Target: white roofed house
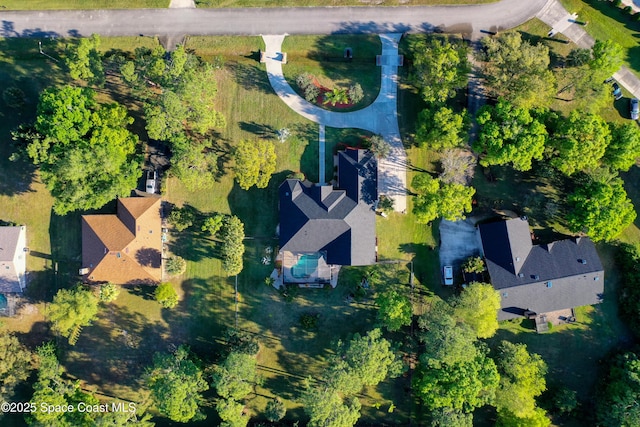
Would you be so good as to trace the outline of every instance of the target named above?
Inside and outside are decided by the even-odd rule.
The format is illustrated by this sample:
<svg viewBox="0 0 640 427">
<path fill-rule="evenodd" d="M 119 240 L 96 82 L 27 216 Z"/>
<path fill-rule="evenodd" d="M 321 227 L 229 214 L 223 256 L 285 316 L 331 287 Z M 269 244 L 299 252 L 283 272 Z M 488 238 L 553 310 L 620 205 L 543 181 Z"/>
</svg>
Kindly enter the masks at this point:
<svg viewBox="0 0 640 427">
<path fill-rule="evenodd" d="M 8 305 L 8 300 L 17 294 L 22 294 L 26 286 L 26 256 L 28 250 L 26 246 L 26 226 L 0 226 L 0 314 L 7 315 L 11 315 Z"/>
</svg>

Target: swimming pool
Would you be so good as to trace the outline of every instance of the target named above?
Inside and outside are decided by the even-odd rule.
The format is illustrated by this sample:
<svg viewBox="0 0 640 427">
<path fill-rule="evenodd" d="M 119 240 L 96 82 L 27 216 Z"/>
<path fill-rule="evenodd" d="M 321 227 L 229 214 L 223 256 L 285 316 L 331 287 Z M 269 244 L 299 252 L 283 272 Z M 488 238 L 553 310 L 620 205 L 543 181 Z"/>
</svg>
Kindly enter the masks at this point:
<svg viewBox="0 0 640 427">
<path fill-rule="evenodd" d="M 297 263 L 291 267 L 291 275 L 295 278 L 299 279 L 309 277 L 317 269 L 318 265 L 318 260 L 322 255 L 315 253 L 313 254 L 304 254 L 299 257 Z"/>
</svg>

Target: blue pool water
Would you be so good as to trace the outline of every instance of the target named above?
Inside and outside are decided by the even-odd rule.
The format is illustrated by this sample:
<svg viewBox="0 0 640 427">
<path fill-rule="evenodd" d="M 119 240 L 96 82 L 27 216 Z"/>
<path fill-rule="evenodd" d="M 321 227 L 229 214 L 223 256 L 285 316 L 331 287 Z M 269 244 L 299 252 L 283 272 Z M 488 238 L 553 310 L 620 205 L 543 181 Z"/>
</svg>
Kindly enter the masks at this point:
<svg viewBox="0 0 640 427">
<path fill-rule="evenodd" d="M 306 278 L 317 269 L 319 259 L 321 255 L 317 254 L 304 254 L 299 258 L 297 263 L 291 268 L 291 275 L 296 278 Z"/>
</svg>

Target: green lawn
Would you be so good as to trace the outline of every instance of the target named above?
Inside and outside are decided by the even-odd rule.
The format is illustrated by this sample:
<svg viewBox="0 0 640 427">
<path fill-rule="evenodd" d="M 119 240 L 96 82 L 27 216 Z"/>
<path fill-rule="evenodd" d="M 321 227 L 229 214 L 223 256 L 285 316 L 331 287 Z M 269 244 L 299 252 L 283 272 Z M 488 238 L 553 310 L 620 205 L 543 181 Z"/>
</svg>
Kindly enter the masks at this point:
<svg viewBox="0 0 640 427">
<path fill-rule="evenodd" d="M 119 0 L 4 0 L 2 3 L 2 8 L 8 10 L 41 10 L 100 9 L 125 9 L 148 8 L 167 8 L 171 0 L 137 0 L 133 1 Z"/>
<path fill-rule="evenodd" d="M 332 108 L 328 105 L 322 107 L 339 111 L 347 111 L 362 108 L 375 100 L 380 88 L 380 68 L 375 65 L 375 58 L 381 51 L 381 43 L 379 37 L 375 36 L 330 35 L 332 36 L 294 36 L 285 38 L 282 49 L 287 55 L 288 63 L 283 66 L 283 73 L 292 87 L 297 90 L 296 77 L 305 72 L 314 75 L 320 85 L 329 89 L 338 88 L 347 88 L 352 84 L 359 83 L 362 87 L 365 96 L 362 101 L 350 108 Z M 344 50 L 348 47 L 352 47 L 353 59 L 348 61 L 344 59 Z"/>
<path fill-rule="evenodd" d="M 613 2 L 602 1 L 568 0 L 561 0 L 561 2 L 568 11 L 578 13 L 578 20 L 588 22 L 585 30 L 594 38 L 603 40 L 610 39 L 621 45 L 625 49 L 626 55 L 624 63 L 638 75 L 640 75 L 640 48 L 638 36 L 640 38 L 640 22 L 636 21 L 621 9 L 613 6 Z"/>
</svg>

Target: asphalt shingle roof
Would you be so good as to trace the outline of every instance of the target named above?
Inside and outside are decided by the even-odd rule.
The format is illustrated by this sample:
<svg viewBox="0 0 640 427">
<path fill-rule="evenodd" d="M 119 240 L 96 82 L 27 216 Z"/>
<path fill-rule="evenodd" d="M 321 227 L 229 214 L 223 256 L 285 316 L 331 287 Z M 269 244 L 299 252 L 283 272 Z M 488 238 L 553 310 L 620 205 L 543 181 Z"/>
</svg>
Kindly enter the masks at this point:
<svg viewBox="0 0 640 427">
<path fill-rule="evenodd" d="M 543 313 L 585 305 L 597 304 L 601 301 L 604 290 L 604 271 L 593 241 L 585 237 L 562 240 L 543 245 L 532 245 L 528 222 L 519 218 L 486 224 L 479 226 L 487 266 L 494 288 L 500 292 L 502 297 L 502 309 L 499 315 L 499 319 L 513 318 L 523 314 L 524 310 L 529 310 L 539 313 Z"/>
<path fill-rule="evenodd" d="M 24 239 L 25 228 L 21 226 L 2 226 L 0 229 L 0 293 L 22 293 L 22 288 L 21 283 L 24 279 L 25 254 L 24 247 L 20 247 L 21 239 Z"/>
<path fill-rule="evenodd" d="M 161 255 L 162 251 L 161 230 L 161 199 L 149 197 L 118 198 L 117 215 L 82 215 L 82 245 L 83 267 L 89 268 L 88 279 L 97 282 L 111 282 L 116 284 L 155 283 L 161 281 Z"/>
<path fill-rule="evenodd" d="M 375 156 L 364 150 L 347 150 L 338 154 L 338 189 L 328 186 L 318 186 L 306 181 L 288 179 L 280 187 L 280 250 L 301 253 L 308 253 L 326 251 L 328 264 L 346 265 L 368 265 L 375 262 L 375 213 L 372 206 L 376 192 L 376 166 Z"/>
</svg>

